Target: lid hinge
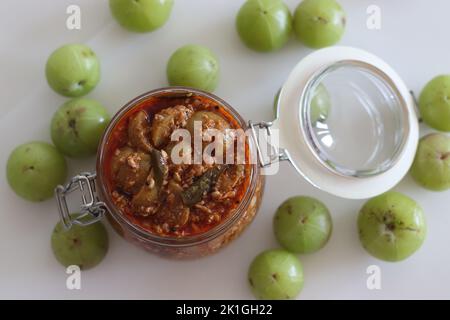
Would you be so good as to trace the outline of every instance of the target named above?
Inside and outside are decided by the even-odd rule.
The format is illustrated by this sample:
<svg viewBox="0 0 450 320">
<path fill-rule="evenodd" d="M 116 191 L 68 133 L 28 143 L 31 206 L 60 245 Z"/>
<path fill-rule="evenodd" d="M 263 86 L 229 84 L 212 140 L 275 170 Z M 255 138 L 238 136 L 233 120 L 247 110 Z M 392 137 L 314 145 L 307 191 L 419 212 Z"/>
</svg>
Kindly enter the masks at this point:
<svg viewBox="0 0 450 320">
<path fill-rule="evenodd" d="M 251 130 L 252 136 L 255 142 L 257 151 L 257 156 L 261 167 L 264 168 L 269 166 L 275 163 L 280 161 L 289 160 L 289 156 L 285 149 L 279 148 L 279 140 L 278 133 L 275 134 L 272 128 L 273 122 L 263 122 L 265 121 L 257 122 L 249 121 L 248 124 Z"/>
</svg>

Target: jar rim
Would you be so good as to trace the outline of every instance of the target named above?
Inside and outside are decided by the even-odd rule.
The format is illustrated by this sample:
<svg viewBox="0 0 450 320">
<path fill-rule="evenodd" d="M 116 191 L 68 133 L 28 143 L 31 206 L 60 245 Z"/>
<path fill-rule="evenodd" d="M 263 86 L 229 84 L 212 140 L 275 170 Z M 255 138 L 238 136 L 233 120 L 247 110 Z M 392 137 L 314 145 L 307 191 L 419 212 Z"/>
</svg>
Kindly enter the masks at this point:
<svg viewBox="0 0 450 320">
<path fill-rule="evenodd" d="M 246 130 L 248 126 L 246 122 L 238 112 L 225 101 L 213 94 L 205 91 L 193 88 L 180 86 L 171 86 L 152 90 L 140 95 L 126 103 L 112 118 L 100 141 L 96 164 L 97 178 L 97 189 L 101 198 L 105 203 L 112 218 L 119 222 L 121 227 L 125 227 L 135 235 L 144 240 L 161 245 L 178 247 L 191 246 L 200 244 L 210 241 L 229 229 L 244 213 L 247 207 L 249 206 L 254 193 L 257 180 L 259 175 L 258 162 L 251 164 L 250 178 L 249 183 L 242 200 L 239 204 L 225 220 L 206 232 L 194 235 L 182 237 L 166 237 L 157 235 L 133 223 L 123 215 L 119 209 L 113 203 L 111 195 L 107 188 L 107 184 L 104 177 L 103 164 L 107 144 L 116 126 L 126 113 L 143 102 L 152 97 L 156 97 L 165 94 L 169 96 L 179 94 L 183 97 L 188 97 L 192 95 L 198 95 L 211 100 L 217 103 L 222 107 L 236 120 L 242 129 Z M 255 152 L 255 144 L 252 137 L 248 136 L 248 143 L 251 155 Z"/>
</svg>

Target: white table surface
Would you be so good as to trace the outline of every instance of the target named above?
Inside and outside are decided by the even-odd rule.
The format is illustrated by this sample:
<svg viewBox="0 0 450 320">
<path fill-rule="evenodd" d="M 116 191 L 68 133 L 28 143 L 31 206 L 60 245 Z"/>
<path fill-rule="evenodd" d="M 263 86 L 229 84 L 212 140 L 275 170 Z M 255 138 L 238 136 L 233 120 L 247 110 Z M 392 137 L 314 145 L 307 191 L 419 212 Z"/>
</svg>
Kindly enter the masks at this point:
<svg viewBox="0 0 450 320">
<path fill-rule="evenodd" d="M 65 270 L 53 258 L 49 243 L 51 231 L 58 218 L 53 200 L 42 203 L 29 203 L 17 197 L 8 187 L 5 176 L 6 161 L 11 150 L 18 144 L 37 139 L 49 141 L 49 119 L 58 106 L 66 100 L 47 87 L 44 75 L 44 66 L 49 53 L 62 44 L 77 42 L 88 43 L 97 53 L 102 63 L 102 78 L 100 84 L 89 96 L 102 101 L 112 113 L 133 97 L 148 90 L 166 85 L 165 66 L 167 59 L 176 48 L 188 43 L 206 44 L 219 55 L 222 68 L 221 81 L 216 93 L 237 108 L 246 119 L 267 120 L 272 119 L 272 103 L 274 94 L 297 62 L 311 51 L 293 39 L 281 51 L 271 54 L 259 54 L 246 49 L 239 40 L 234 27 L 234 18 L 243 0 L 177 0 L 169 22 L 157 32 L 141 35 L 122 30 L 111 17 L 106 0 L 22 0 L 1 0 L 0 8 L 0 207 L 0 298 L 78 298 L 199 299 L 252 299 L 246 279 L 248 265 L 254 256 L 262 250 L 277 246 L 272 231 L 272 217 L 277 206 L 288 197 L 299 194 L 315 196 L 325 202 L 332 211 L 334 230 L 329 244 L 317 254 L 300 257 L 305 269 L 305 285 L 299 299 L 384 299 L 407 298 L 450 298 L 450 249 L 450 212 L 448 203 L 450 192 L 435 193 L 422 190 L 408 176 L 395 188 L 417 200 L 424 208 L 428 222 L 428 236 L 421 250 L 404 262 L 392 264 L 378 261 L 367 254 L 359 244 L 356 228 L 356 216 L 364 201 L 351 201 L 334 197 L 317 190 L 300 178 L 288 164 L 283 164 L 278 175 L 268 177 L 262 206 L 254 222 L 241 237 L 216 255 L 198 260 L 183 262 L 163 259 L 146 253 L 123 240 L 108 227 L 110 236 L 110 250 L 104 261 L 96 268 L 82 273 L 82 290 L 67 290 Z M 341 44 L 363 48 L 382 57 L 396 69 L 411 89 L 419 92 L 425 83 L 437 74 L 450 72 L 448 29 L 449 0 L 340 0 L 348 14 L 348 27 Z M 70 31 L 65 28 L 66 9 L 69 4 L 79 4 L 82 11 L 82 30 Z M 369 4 L 377 4 L 382 10 L 382 28 L 378 31 L 366 29 L 366 10 Z M 368 290 L 366 286 L 366 268 L 373 263 L 381 268 L 382 290 Z M 69 160 L 70 174 L 94 168 L 94 159 L 79 161 Z M 294 9 L 299 0 L 287 0 L 288 5 Z M 431 131 L 422 125 L 421 134 Z"/>
</svg>

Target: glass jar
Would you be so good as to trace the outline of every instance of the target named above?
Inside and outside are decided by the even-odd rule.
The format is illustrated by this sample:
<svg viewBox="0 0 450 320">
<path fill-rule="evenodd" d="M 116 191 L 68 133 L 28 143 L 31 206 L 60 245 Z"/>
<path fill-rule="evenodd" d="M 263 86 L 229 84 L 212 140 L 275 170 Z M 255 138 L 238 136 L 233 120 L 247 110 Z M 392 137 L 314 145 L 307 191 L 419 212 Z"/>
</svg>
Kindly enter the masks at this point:
<svg viewBox="0 0 450 320">
<path fill-rule="evenodd" d="M 277 118 L 271 122 L 247 122 L 227 103 L 214 95 L 190 88 L 165 88 L 149 92 L 131 101 L 116 114 L 107 129 L 101 141 L 97 158 L 97 175 L 85 174 L 74 177 L 67 186 L 59 186 L 56 191 L 60 214 L 65 227 L 69 227 L 73 224 L 87 224 L 82 216 L 77 220 L 71 220 L 66 199 L 67 194 L 77 190 L 83 192 L 81 212 L 91 217 L 90 223 L 97 221 L 105 214 L 116 231 L 125 238 L 151 252 L 170 257 L 185 258 L 202 256 L 215 252 L 238 236 L 253 219 L 261 202 L 264 184 L 262 168 L 273 168 L 276 163 L 283 160 L 289 161 L 300 175 L 317 188 L 336 196 L 351 199 L 363 199 L 378 195 L 394 187 L 408 171 L 413 161 L 418 141 L 418 119 L 414 100 L 407 87 L 395 71 L 381 59 L 365 51 L 347 47 L 332 47 L 316 51 L 299 62 L 295 67 L 282 87 L 277 102 Z M 116 125 L 128 112 L 147 99 L 161 94 L 188 96 L 193 94 L 206 97 L 226 109 L 240 127 L 249 129 L 248 143 L 251 153 L 257 156 L 251 167 L 250 180 L 243 199 L 236 210 L 217 226 L 202 234 L 179 238 L 161 237 L 151 233 L 130 222 L 113 204 L 104 175 L 104 158 L 110 136 Z M 317 112 L 317 93 L 319 89 L 326 93 L 326 98 L 320 98 L 328 104 L 326 111 Z M 277 172 L 275 170 L 264 170 L 264 174 Z"/>
<path fill-rule="evenodd" d="M 112 150 L 108 147 L 112 142 L 112 138 L 118 130 L 119 125 L 130 113 L 150 99 L 164 97 L 180 99 L 195 97 L 203 97 L 216 104 L 221 106 L 239 127 L 245 130 L 248 125 L 237 112 L 223 100 L 209 93 L 190 88 L 176 87 L 170 87 L 155 90 L 142 95 L 132 100 L 116 113 L 100 141 L 96 167 L 96 175 L 86 174 L 75 177 L 72 186 L 66 186 L 64 191 L 61 187 L 57 190 L 63 222 L 68 227 L 74 223 L 82 224 L 81 219 L 71 220 L 65 199 L 65 193 L 73 187 L 87 191 L 88 195 L 84 195 L 82 211 L 86 208 L 91 208 L 85 213 L 95 217 L 89 221 L 94 222 L 101 216 L 105 215 L 115 231 L 125 239 L 150 252 L 173 258 L 193 258 L 212 254 L 239 236 L 251 222 L 256 214 L 261 202 L 264 186 L 264 178 L 261 174 L 261 169 L 258 163 L 250 163 L 248 182 L 242 199 L 237 207 L 231 212 L 216 226 L 202 233 L 179 237 L 161 236 L 151 232 L 130 220 L 114 203 L 108 181 L 107 154 Z M 255 153 L 255 145 L 253 139 L 249 136 L 247 143 L 250 154 Z"/>
</svg>

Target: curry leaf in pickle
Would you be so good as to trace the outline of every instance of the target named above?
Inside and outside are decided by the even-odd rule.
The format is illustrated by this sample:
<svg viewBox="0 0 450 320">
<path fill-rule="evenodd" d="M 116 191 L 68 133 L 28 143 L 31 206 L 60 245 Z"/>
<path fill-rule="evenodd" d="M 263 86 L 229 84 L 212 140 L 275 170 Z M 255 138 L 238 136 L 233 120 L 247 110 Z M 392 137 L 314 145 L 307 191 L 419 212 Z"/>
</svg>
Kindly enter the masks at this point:
<svg viewBox="0 0 450 320">
<path fill-rule="evenodd" d="M 198 202 L 202 199 L 204 193 L 210 191 L 212 187 L 216 182 L 220 174 L 226 169 L 226 165 L 219 165 L 212 168 L 207 171 L 200 177 L 188 188 L 181 193 L 182 202 L 186 205 L 192 205 Z"/>
</svg>

